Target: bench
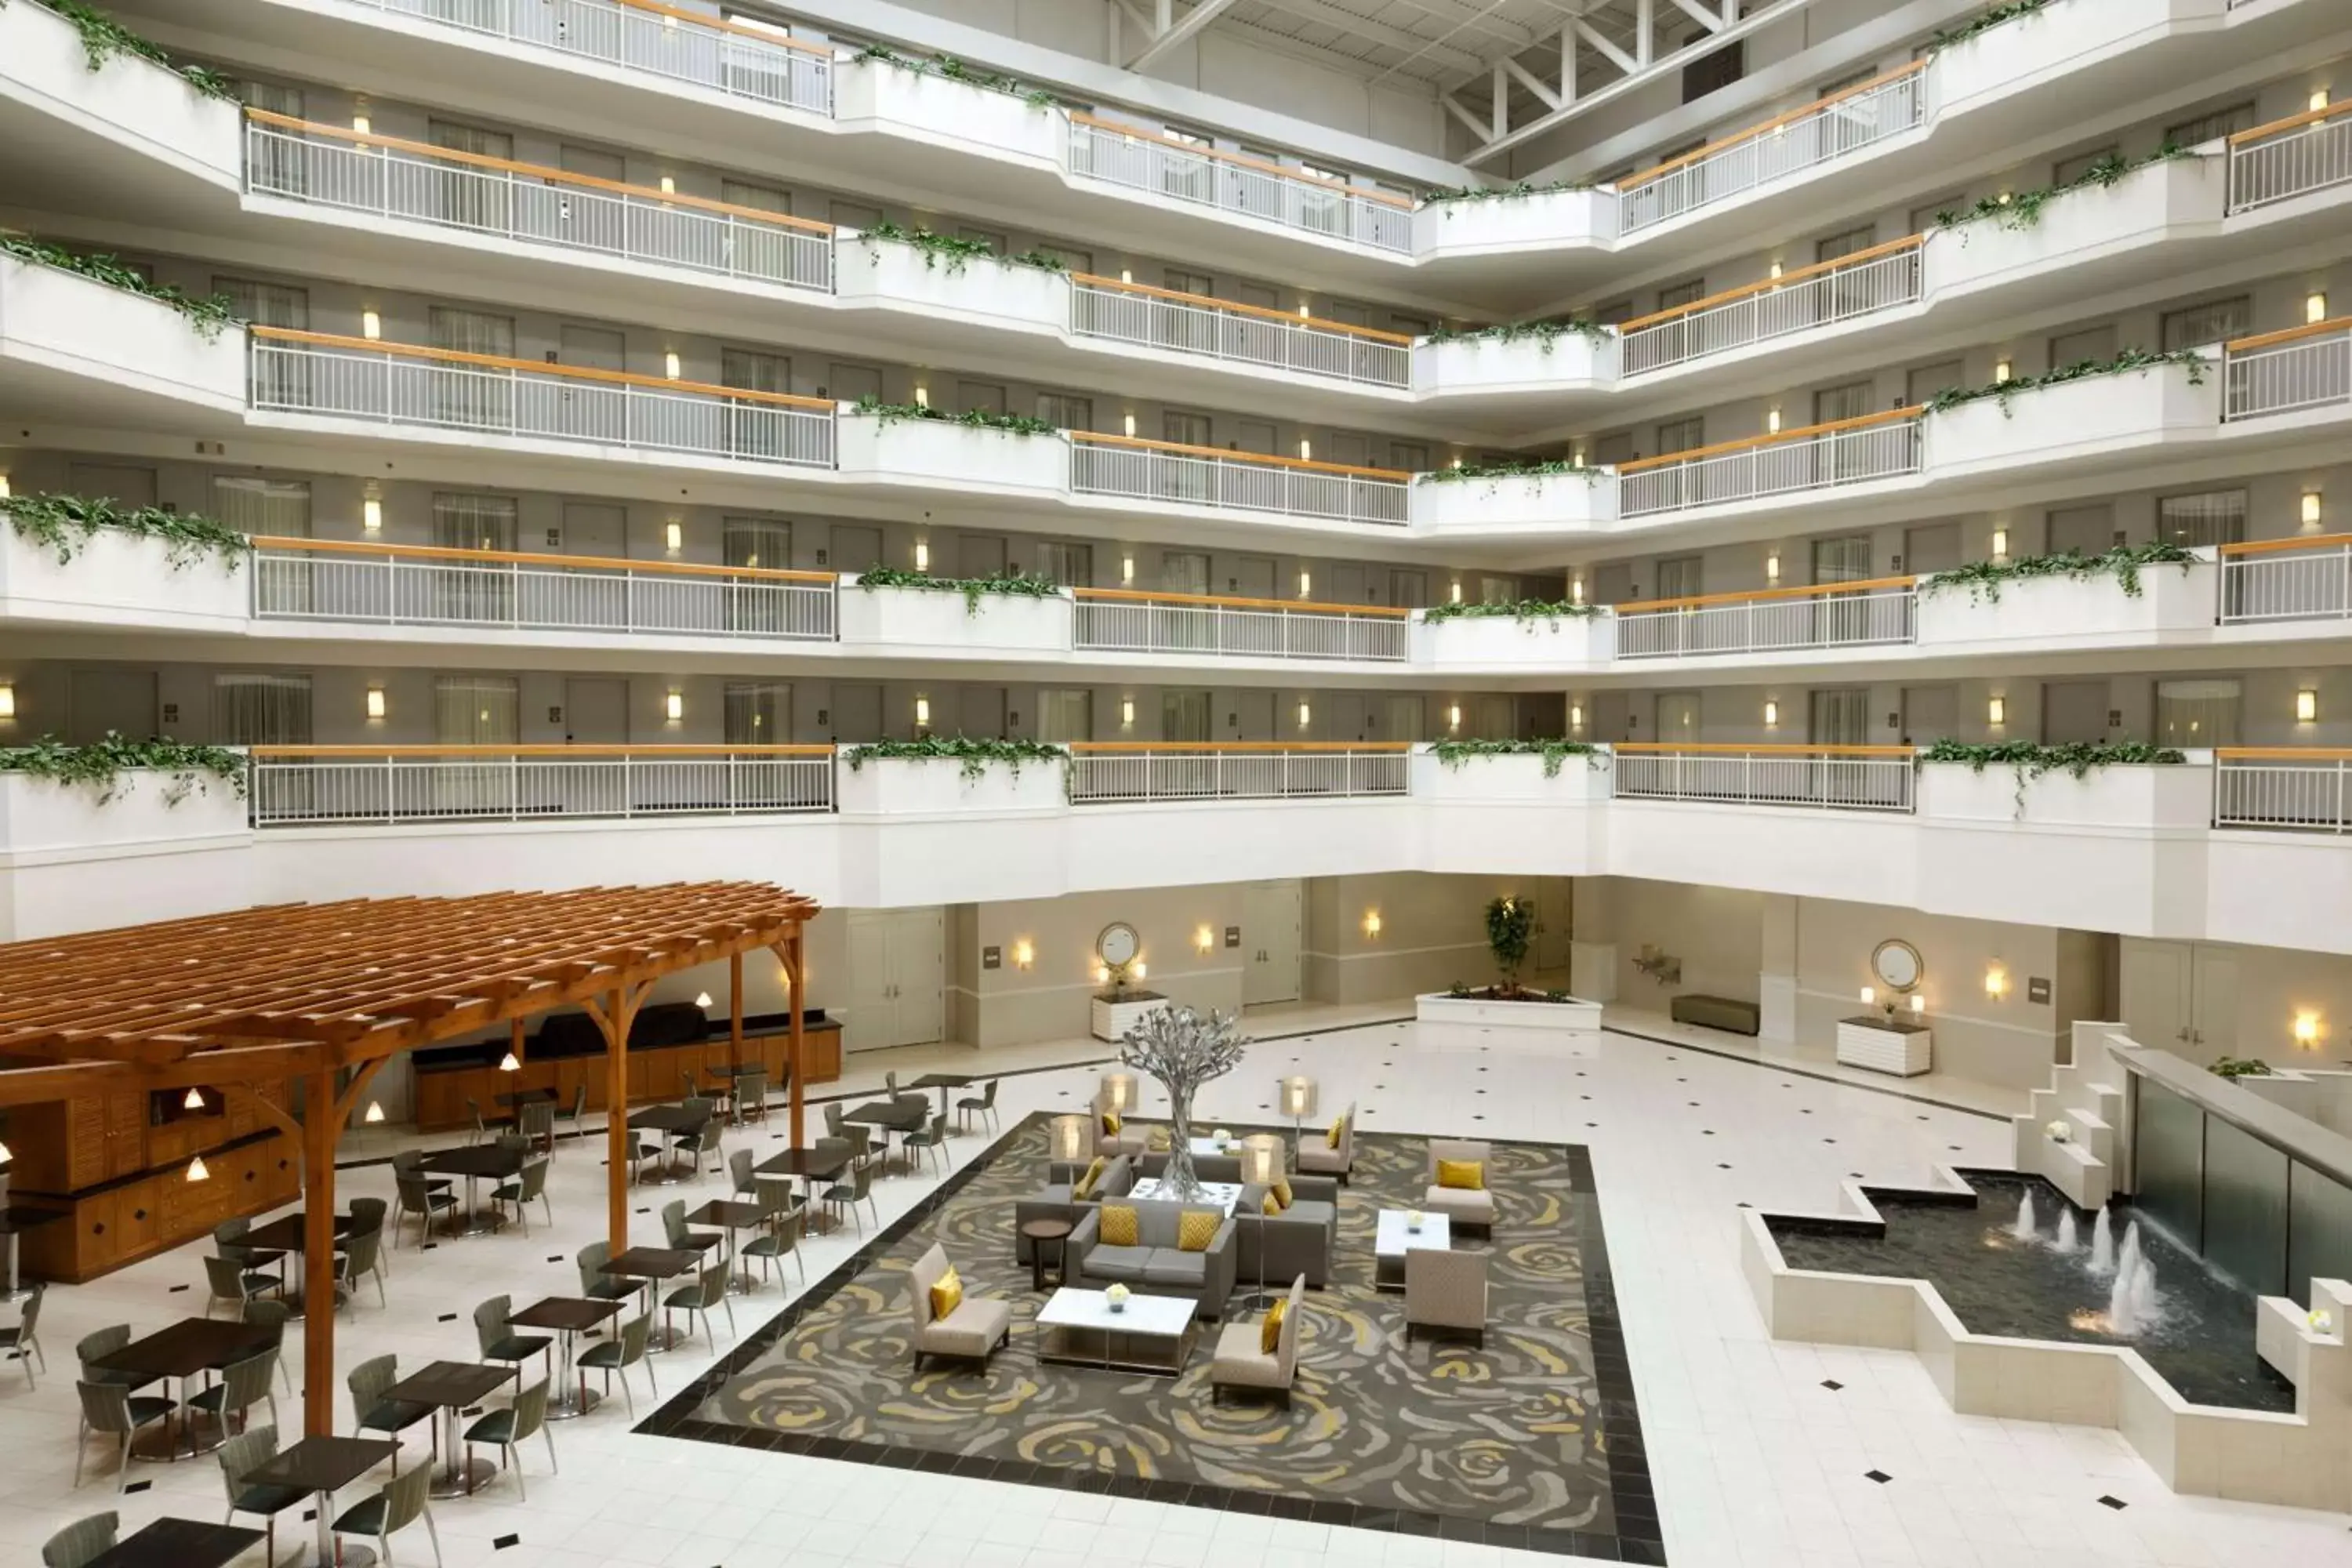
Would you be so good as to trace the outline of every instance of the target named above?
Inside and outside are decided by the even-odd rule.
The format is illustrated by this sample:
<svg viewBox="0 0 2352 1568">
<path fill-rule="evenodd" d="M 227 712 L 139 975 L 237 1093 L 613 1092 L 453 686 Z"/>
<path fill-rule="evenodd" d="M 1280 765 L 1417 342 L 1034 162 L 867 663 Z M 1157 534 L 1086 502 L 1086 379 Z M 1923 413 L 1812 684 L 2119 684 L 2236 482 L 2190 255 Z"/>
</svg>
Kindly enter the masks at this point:
<svg viewBox="0 0 2352 1568">
<path fill-rule="evenodd" d="M 1755 1003 L 1710 995 L 1691 994 L 1673 997 L 1669 1012 L 1673 1021 L 1754 1037 L 1760 1035 L 1760 1008 Z"/>
</svg>

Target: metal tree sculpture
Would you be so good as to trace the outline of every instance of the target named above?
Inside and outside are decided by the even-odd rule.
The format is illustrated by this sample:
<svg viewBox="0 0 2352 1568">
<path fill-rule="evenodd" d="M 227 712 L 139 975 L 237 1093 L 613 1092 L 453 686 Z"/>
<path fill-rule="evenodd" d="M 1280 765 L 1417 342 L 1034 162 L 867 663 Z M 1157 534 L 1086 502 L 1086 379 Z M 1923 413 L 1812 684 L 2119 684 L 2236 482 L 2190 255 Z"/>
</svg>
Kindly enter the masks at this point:
<svg viewBox="0 0 2352 1568">
<path fill-rule="evenodd" d="M 1203 1193 L 1193 1166 L 1189 1124 L 1193 1097 L 1202 1084 L 1234 1069 L 1250 1042 L 1239 1032 L 1237 1016 L 1213 1012 L 1205 1016 L 1188 1008 L 1172 1006 L 1150 1011 L 1123 1034 L 1120 1042 L 1120 1061 L 1160 1081 L 1170 1097 L 1171 1127 L 1170 1157 L 1162 1180 L 1165 1190 L 1179 1201 L 1198 1199 Z"/>
</svg>

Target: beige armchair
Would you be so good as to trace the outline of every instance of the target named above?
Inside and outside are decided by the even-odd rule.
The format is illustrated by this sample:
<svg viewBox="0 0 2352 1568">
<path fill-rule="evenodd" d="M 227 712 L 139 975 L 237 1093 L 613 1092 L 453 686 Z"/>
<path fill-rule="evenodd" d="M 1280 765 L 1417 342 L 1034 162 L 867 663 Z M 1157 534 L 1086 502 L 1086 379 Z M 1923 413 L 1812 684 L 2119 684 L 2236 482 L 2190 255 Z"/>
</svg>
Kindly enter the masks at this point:
<svg viewBox="0 0 2352 1568">
<path fill-rule="evenodd" d="M 1487 1305 L 1487 1255 L 1485 1251 L 1412 1248 L 1404 1255 L 1406 1340 L 1410 1345 L 1416 1329 L 1470 1334 L 1482 1348 Z"/>
<path fill-rule="evenodd" d="M 1263 1350 L 1263 1321 L 1229 1323 L 1221 1331 L 1210 1370 L 1213 1402 L 1221 1401 L 1225 1388 L 1244 1389 L 1269 1394 L 1288 1406 L 1294 1380 L 1306 1283 L 1303 1276 L 1295 1280 L 1289 1291 L 1276 1351 L 1270 1354 Z"/>
<path fill-rule="evenodd" d="M 1102 1156 L 1114 1158 L 1120 1155 L 1140 1155 L 1146 1152 L 1149 1131 L 1136 1120 L 1132 1112 L 1123 1113 L 1120 1131 L 1114 1136 L 1102 1131 L 1102 1119 L 1111 1109 L 1107 1092 L 1099 1090 L 1092 1102 L 1093 1129 L 1095 1136 L 1095 1152 Z"/>
<path fill-rule="evenodd" d="M 927 1354 L 985 1363 L 992 1351 L 1006 1341 L 1012 1318 L 1012 1308 L 1004 1301 L 966 1296 L 946 1318 L 933 1318 L 930 1289 L 949 1271 L 950 1264 L 941 1246 L 935 1244 L 910 1269 L 911 1304 L 914 1324 L 914 1361 L 919 1373 Z"/>
<path fill-rule="evenodd" d="M 1454 1226 L 1467 1226 L 1491 1233 L 1498 1209 L 1491 1187 L 1495 1170 L 1491 1147 L 1486 1142 L 1430 1139 L 1428 1145 L 1427 1186 L 1422 1205 L 1425 1210 L 1445 1214 Z M 1438 1183 L 1438 1164 L 1446 1162 L 1477 1162 L 1484 1166 L 1488 1187 L 1475 1190 L 1442 1187 Z"/>
<path fill-rule="evenodd" d="M 1328 1143 L 1328 1133 L 1320 1135 L 1302 1131 L 1298 1142 L 1297 1163 L 1300 1173 L 1334 1176 L 1342 1184 L 1347 1183 L 1351 1167 L 1358 1107 L 1351 1101 L 1340 1120 L 1341 1134 L 1337 1149 Z"/>
</svg>

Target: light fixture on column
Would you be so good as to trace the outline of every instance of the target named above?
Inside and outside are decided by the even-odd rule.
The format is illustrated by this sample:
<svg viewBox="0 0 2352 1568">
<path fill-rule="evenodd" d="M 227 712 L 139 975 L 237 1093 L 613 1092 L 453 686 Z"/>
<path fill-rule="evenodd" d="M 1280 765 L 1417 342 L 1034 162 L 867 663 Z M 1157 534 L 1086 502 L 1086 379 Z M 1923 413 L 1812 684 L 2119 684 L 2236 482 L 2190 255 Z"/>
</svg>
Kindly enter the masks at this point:
<svg viewBox="0 0 2352 1568">
<path fill-rule="evenodd" d="M 1570 587 L 1572 603 L 1579 605 L 1583 605 L 1585 595 L 1585 583 L 1580 576 L 1571 580 Z"/>
<path fill-rule="evenodd" d="M 1463 602 L 1463 585 L 1457 578 L 1450 584 L 1449 597 L 1451 603 L 1459 604 Z"/>
<path fill-rule="evenodd" d="M 360 135 L 364 136 L 372 132 L 372 121 L 370 116 L 363 114 L 356 114 L 352 117 L 352 125 L 353 131 Z"/>
<path fill-rule="evenodd" d="M 659 187 L 664 195 L 676 195 L 676 181 L 674 175 L 665 174 L 659 177 Z"/>
<path fill-rule="evenodd" d="M 2325 85 L 2313 90 L 2307 100 L 2307 109 L 2314 113 L 2328 109 L 2330 103 L 2330 89 Z"/>
<path fill-rule="evenodd" d="M 4 471 L 0 471 L 0 500 L 8 499 L 12 494 L 8 474 Z"/>
<path fill-rule="evenodd" d="M 665 710 L 667 721 L 675 723 L 682 721 L 684 714 L 684 699 L 681 691 L 673 689 L 665 694 Z"/>
<path fill-rule="evenodd" d="M 2295 721 L 2299 723 L 2311 723 L 2315 721 L 2317 695 L 2315 689 L 2300 689 L 2295 692 L 2294 710 Z"/>
<path fill-rule="evenodd" d="M 1771 279 L 1777 281 L 1782 278 L 1784 268 L 1781 261 L 1775 259 L 1769 265 L 1769 275 Z"/>
<path fill-rule="evenodd" d="M 362 310 L 361 319 L 362 338 L 372 341 L 379 340 L 382 335 L 380 313 L 372 309 Z"/>
<path fill-rule="evenodd" d="M 1447 725 L 1450 731 L 1458 731 L 1461 722 L 1461 707 L 1457 704 L 1450 704 L 1447 710 Z"/>
<path fill-rule="evenodd" d="M 680 379 L 682 371 L 680 355 L 674 350 L 665 352 L 664 363 L 666 378 L 674 381 Z"/>
<path fill-rule="evenodd" d="M 1025 938 L 1015 942 L 1013 947 L 1013 961 L 1015 968 L 1025 971 L 1033 967 L 1034 961 L 1034 947 L 1031 941 Z"/>
<path fill-rule="evenodd" d="M 1766 575 L 1768 583 L 1777 584 L 1780 579 L 1781 570 L 1781 558 L 1779 552 L 1775 551 L 1768 554 L 1766 562 Z"/>
<path fill-rule="evenodd" d="M 929 565 L 929 553 L 927 542 L 919 541 L 915 544 L 913 550 L 914 570 L 928 573 Z"/>
<path fill-rule="evenodd" d="M 1214 943 L 1214 934 L 1211 927 L 1204 925 L 1197 927 L 1193 936 L 1193 944 L 1198 954 L 1205 956 L 1212 951 Z"/>
<path fill-rule="evenodd" d="M 1311 722 L 1311 706 L 1309 702 L 1303 700 L 1297 704 L 1297 728 L 1304 729 L 1308 728 Z"/>
<path fill-rule="evenodd" d="M 1991 536 L 1991 552 L 1995 561 L 2005 560 L 2009 553 L 2010 536 L 2007 527 L 1996 527 Z"/>
<path fill-rule="evenodd" d="M 682 551 L 683 540 L 682 523 L 675 519 L 665 522 L 664 539 L 666 551 L 673 554 Z"/>
<path fill-rule="evenodd" d="M 2317 324 L 2328 319 L 2328 300 L 2326 292 L 2315 290 L 2306 296 L 2305 307 L 2306 324 Z"/>
<path fill-rule="evenodd" d="M 2006 358 L 1997 360 L 1994 371 L 1994 379 L 1996 383 L 2005 383 L 2012 379 L 2013 365 L 2011 361 Z"/>
<path fill-rule="evenodd" d="M 2323 491 L 2315 489 L 2303 491 L 2299 505 L 2299 516 L 2301 523 L 2307 528 L 2319 526 L 2323 522 L 2324 510 Z"/>
<path fill-rule="evenodd" d="M 1782 427 L 1782 416 L 1780 408 L 1776 405 L 1768 409 L 1766 425 L 1768 434 L 1776 435 L 1780 433 Z"/>
<path fill-rule="evenodd" d="M 2006 711 L 2005 698 L 1996 695 L 1989 698 L 1987 707 L 1987 720 L 1990 726 L 2000 727 L 2006 723 Z"/>
<path fill-rule="evenodd" d="M 370 497 L 362 500 L 362 527 L 364 531 L 372 534 L 381 532 L 383 525 L 383 505 L 380 499 Z"/>
<path fill-rule="evenodd" d="M 917 406 L 926 408 L 929 407 L 928 387 L 926 384 L 917 383 L 913 389 L 913 397 Z"/>
<path fill-rule="evenodd" d="M 1362 926 L 1365 935 L 1370 939 L 1377 939 L 1382 929 L 1381 918 L 1377 910 L 1367 910 L 1363 920 Z"/>
<path fill-rule="evenodd" d="M 931 710 L 929 700 L 924 697 L 918 697 L 915 703 L 915 722 L 919 728 L 928 728 L 931 721 Z"/>
<path fill-rule="evenodd" d="M 185 1093 L 183 1102 L 183 1108 L 191 1110 L 201 1110 L 205 1107 L 201 1090 L 192 1086 Z"/>
<path fill-rule="evenodd" d="M 1121 567 L 1121 585 L 1132 586 L 1135 577 L 1135 561 L 1131 552 L 1122 555 Z"/>
<path fill-rule="evenodd" d="M 365 712 L 367 719 L 373 721 L 380 721 L 386 717 L 386 693 L 382 686 L 370 686 L 365 692 Z"/>
<path fill-rule="evenodd" d="M 191 1184 L 207 1181 L 211 1175 L 200 1154 L 193 1157 L 185 1173 L 185 1180 Z"/>
<path fill-rule="evenodd" d="M 1305 599 L 1310 595 L 1312 580 L 1310 572 L 1303 568 L 1298 574 L 1298 598 Z"/>
<path fill-rule="evenodd" d="M 1137 416 L 1131 412 L 1123 414 L 1122 424 L 1123 434 L 1129 438 L 1135 437 L 1137 433 Z"/>
<path fill-rule="evenodd" d="M 1130 699 L 1123 699 L 1120 705 L 1121 725 L 1123 729 L 1132 729 L 1135 722 L 1135 702 Z"/>
<path fill-rule="evenodd" d="M 0 683 L 0 719 L 14 719 L 16 715 L 16 694 L 13 683 Z"/>
<path fill-rule="evenodd" d="M 2004 997 L 2009 988 L 2009 979 L 2005 969 L 1996 963 L 1987 967 L 1983 984 L 1986 995 L 1991 1000 L 1998 1001 Z"/>
<path fill-rule="evenodd" d="M 1570 710 L 1570 726 L 1571 730 L 1580 730 L 1583 727 L 1585 720 L 1584 710 L 1580 704 L 1572 704 Z"/>
<path fill-rule="evenodd" d="M 1779 722 L 1780 715 L 1779 706 L 1776 700 L 1767 700 L 1763 706 L 1763 721 L 1766 728 L 1776 728 Z"/>
<path fill-rule="evenodd" d="M 1302 461 L 1311 461 L 1313 455 L 1312 442 L 1309 438 L 1302 437 L 1297 443 L 1298 456 Z"/>
</svg>

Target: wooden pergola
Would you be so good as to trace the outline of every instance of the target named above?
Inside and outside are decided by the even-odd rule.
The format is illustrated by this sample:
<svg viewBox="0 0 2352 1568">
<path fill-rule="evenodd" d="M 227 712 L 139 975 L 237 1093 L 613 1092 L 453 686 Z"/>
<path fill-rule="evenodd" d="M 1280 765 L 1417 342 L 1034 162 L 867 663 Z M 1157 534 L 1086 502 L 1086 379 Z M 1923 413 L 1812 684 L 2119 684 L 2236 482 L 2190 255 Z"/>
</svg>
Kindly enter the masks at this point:
<svg viewBox="0 0 2352 1568">
<path fill-rule="evenodd" d="M 680 971 L 730 959 L 740 1041 L 741 955 L 766 948 L 782 962 L 790 992 L 790 1131 L 795 1147 L 803 1142 L 804 923 L 819 911 L 814 901 L 766 883 L 717 882 L 275 906 L 0 946 L 0 1057 L 37 1064 L 0 1071 L 0 1108 L 109 1089 L 205 1087 L 244 1093 L 300 1147 L 306 1222 L 305 1290 L 311 1302 L 332 1302 L 336 1142 L 376 1071 L 395 1054 L 450 1041 L 562 1006 L 581 1005 L 604 1036 L 609 1077 L 608 1232 L 615 1252 L 628 1247 L 627 1037 L 655 982 Z M 305 1337 L 305 1431 L 332 1433 L 333 1310 L 311 1310 Z M 303 1084 L 301 1120 L 252 1094 L 254 1085 L 291 1079 Z"/>
</svg>

